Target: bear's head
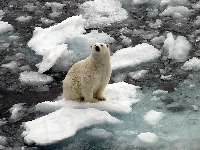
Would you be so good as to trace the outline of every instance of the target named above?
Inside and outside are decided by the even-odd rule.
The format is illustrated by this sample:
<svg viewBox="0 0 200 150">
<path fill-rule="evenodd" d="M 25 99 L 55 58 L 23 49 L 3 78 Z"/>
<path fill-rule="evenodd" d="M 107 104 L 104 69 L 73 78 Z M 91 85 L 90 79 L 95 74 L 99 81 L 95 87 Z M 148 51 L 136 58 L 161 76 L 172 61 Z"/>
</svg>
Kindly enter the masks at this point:
<svg viewBox="0 0 200 150">
<path fill-rule="evenodd" d="M 109 59 L 110 58 L 110 54 L 109 45 L 107 44 L 101 43 L 97 43 L 91 46 L 91 53 L 94 58 L 101 61 L 105 59 Z"/>
</svg>

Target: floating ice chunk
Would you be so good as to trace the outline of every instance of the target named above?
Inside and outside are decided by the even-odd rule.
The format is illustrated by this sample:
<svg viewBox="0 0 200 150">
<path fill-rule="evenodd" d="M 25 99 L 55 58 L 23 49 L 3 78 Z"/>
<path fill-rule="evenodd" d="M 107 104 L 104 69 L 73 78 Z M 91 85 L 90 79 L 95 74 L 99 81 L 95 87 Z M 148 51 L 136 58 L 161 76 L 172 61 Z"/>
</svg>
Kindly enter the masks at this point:
<svg viewBox="0 0 200 150">
<path fill-rule="evenodd" d="M 112 23 L 124 20 L 125 19 L 129 16 L 128 15 L 127 11 L 123 8 L 122 9 L 122 4 L 117 0 L 95 0 L 93 1 L 88 1 L 80 5 L 80 12 L 87 21 L 86 22 L 86 28 L 92 28 L 102 26 L 107 26 L 111 24 Z"/>
<path fill-rule="evenodd" d="M 81 17 L 83 16 L 73 16 L 58 24 L 45 29 L 40 28 L 36 28 L 33 34 L 33 35 L 32 39 L 28 42 L 28 46 L 36 52 L 36 54 L 40 55 L 44 57 L 43 60 L 44 62 L 51 55 L 51 56 L 55 54 L 57 58 L 50 60 L 48 66 L 47 65 L 46 67 L 47 63 L 43 63 L 46 68 L 42 67 L 43 69 L 39 72 L 43 72 L 51 66 L 56 65 L 58 69 L 65 70 L 69 69 L 67 67 L 71 66 L 71 65 L 79 60 L 86 58 L 89 54 L 90 50 L 89 51 L 91 45 L 97 42 L 101 42 L 110 43 L 114 41 L 114 39 L 107 34 L 105 33 L 98 33 L 98 31 L 94 30 L 93 29 L 90 33 L 84 34 L 82 33 L 85 33 L 84 25 L 85 21 L 86 20 Z M 67 46 L 69 50 L 73 51 L 73 55 L 69 58 L 69 56 L 71 52 L 67 50 Z M 64 44 L 66 44 L 65 47 L 65 51 L 64 48 Z"/>
<path fill-rule="evenodd" d="M 133 142 L 136 147 L 140 147 L 145 148 L 153 146 L 158 142 L 158 136 L 156 134 L 149 132 L 145 132 L 147 133 L 141 133 L 138 135 L 137 136 L 137 137 L 134 142 Z"/>
<path fill-rule="evenodd" d="M 189 61 L 186 61 L 182 67 L 182 69 L 187 70 L 199 71 L 200 69 L 200 59 L 199 59 L 195 57 L 192 57 L 194 58 L 187 60 Z"/>
<path fill-rule="evenodd" d="M 137 80 L 145 76 L 148 72 L 148 70 L 139 70 L 141 71 L 130 72 L 128 75 L 133 79 Z"/>
<path fill-rule="evenodd" d="M 14 29 L 12 25 L 8 24 L 8 22 L 6 22 L 0 21 L 0 34 L 2 34 L 6 32 L 13 31 Z"/>
<path fill-rule="evenodd" d="M 3 136 L 0 136 L 0 149 L 2 145 L 6 145 L 7 141 L 7 138 Z"/>
<path fill-rule="evenodd" d="M 146 43 L 142 43 L 144 44 L 140 44 L 134 47 L 125 48 L 117 51 L 112 55 L 111 60 L 112 70 L 125 68 L 128 67 L 133 67 L 142 63 L 146 62 L 151 61 L 159 57 L 160 57 L 161 54 L 159 50 L 154 47 Z"/>
<path fill-rule="evenodd" d="M 5 119 L 5 118 L 1 119 L 0 120 L 0 126 L 1 126 L 7 123 Z"/>
<path fill-rule="evenodd" d="M 15 19 L 15 20 L 19 22 L 29 22 L 32 18 L 32 16 L 20 16 Z"/>
<path fill-rule="evenodd" d="M 175 40 L 174 38 L 172 34 L 173 33 L 169 33 L 167 34 L 167 38 L 164 42 L 164 46 L 163 44 L 164 49 L 168 51 L 168 57 L 169 59 L 173 59 L 179 62 L 183 62 L 187 60 L 189 52 L 191 48 L 191 45 L 187 39 L 183 36 L 178 36 Z"/>
<path fill-rule="evenodd" d="M 2 19 L 5 13 L 4 14 L 3 10 L 0 10 L 0 21 Z"/>
<path fill-rule="evenodd" d="M 30 71 L 31 69 L 32 68 L 28 65 L 23 65 L 25 66 L 22 66 L 18 69 L 21 71 Z"/>
<path fill-rule="evenodd" d="M 100 138 L 107 138 L 113 135 L 112 134 L 112 133 L 109 132 L 104 129 L 98 128 L 93 128 L 93 129 L 88 131 L 87 134 L 88 134 L 95 137 Z"/>
<path fill-rule="evenodd" d="M 200 9 L 200 1 L 195 4 L 192 4 L 192 8 L 195 9 Z"/>
<path fill-rule="evenodd" d="M 66 42 L 66 38 L 69 37 L 82 34 L 85 32 L 84 26 L 85 20 L 81 17 L 83 16 L 74 16 L 65 20 L 58 24 L 45 29 L 43 29 L 40 27 L 36 27 L 33 33 L 33 37 L 31 39 L 28 43 L 28 46 L 33 49 L 36 53 L 36 54 L 44 56 L 46 49 L 49 49 L 55 46 L 56 45 L 60 45 Z"/>
<path fill-rule="evenodd" d="M 181 6 L 187 4 L 188 0 L 161 0 L 160 5 L 162 7 L 167 5 L 176 6 Z"/>
<path fill-rule="evenodd" d="M 118 82 L 120 83 L 108 84 L 104 92 L 106 99 L 105 101 L 100 101 L 97 103 L 82 103 L 74 101 L 68 100 L 66 100 L 61 97 L 59 97 L 57 101 L 52 102 L 48 101 L 40 103 L 36 105 L 36 109 L 37 111 L 46 112 L 52 112 L 59 109 L 63 107 L 69 107 L 78 109 L 87 108 L 94 108 L 105 111 L 119 113 L 130 113 L 132 110 L 131 106 L 135 103 L 136 103 L 140 100 L 137 97 L 137 92 L 136 90 L 140 87 L 137 87 L 133 85 L 122 82 Z"/>
<path fill-rule="evenodd" d="M 157 125 L 162 118 L 164 117 L 164 113 L 155 111 L 153 110 L 150 111 L 146 113 L 147 114 L 143 116 L 145 117 L 143 117 L 145 122 L 148 124 L 153 125 Z"/>
<path fill-rule="evenodd" d="M 160 12 L 160 16 L 170 16 L 176 18 L 178 17 L 176 16 L 185 17 L 189 16 L 191 12 L 187 7 L 181 6 L 174 7 L 172 6 L 168 6 L 161 14 Z"/>
<path fill-rule="evenodd" d="M 42 73 L 48 70 L 57 62 L 59 58 L 64 56 L 65 60 L 66 59 L 71 56 L 73 52 L 71 51 L 67 51 L 67 45 L 65 44 L 61 44 L 63 45 L 56 45 L 55 47 L 48 49 L 47 48 L 43 58 L 42 62 L 36 65 L 37 66 L 39 70 L 37 71 L 40 73 Z"/>
<path fill-rule="evenodd" d="M 198 20 L 195 20 L 194 24 L 198 26 L 200 26 L 200 16 L 197 16 L 196 19 Z"/>
<path fill-rule="evenodd" d="M 63 9 L 64 6 L 66 6 L 66 4 L 64 4 L 56 2 L 46 2 L 45 5 L 46 6 L 51 8 L 53 12 L 59 11 Z"/>
<path fill-rule="evenodd" d="M 49 76 L 36 72 L 32 71 L 23 71 L 25 72 L 21 72 L 20 75 L 19 79 L 21 83 L 32 85 L 42 85 L 50 83 L 53 81 L 53 78 Z"/>
<path fill-rule="evenodd" d="M 22 114 L 19 112 L 23 109 L 23 105 L 26 103 L 21 103 L 17 104 L 13 105 L 14 106 L 9 109 L 9 110 L 11 114 L 10 119 L 12 120 L 16 120 L 20 117 L 21 117 Z"/>
<path fill-rule="evenodd" d="M 25 130 L 22 134 L 23 138 L 24 136 L 24 141 L 28 144 L 36 143 L 38 145 L 46 145 L 51 144 L 56 142 L 70 137 L 75 135 L 78 130 L 92 125 L 105 123 L 110 124 L 119 123 L 120 121 L 114 117 L 112 117 L 109 113 L 105 111 L 101 111 L 93 108 L 81 109 L 73 109 L 68 107 L 64 107 L 48 115 L 39 118 L 32 121 L 25 122 L 23 126 L 24 126 Z"/>
<path fill-rule="evenodd" d="M 18 67 L 18 63 L 15 61 L 11 61 L 11 62 L 6 64 L 2 64 L 1 67 L 6 68 L 13 70 L 14 70 Z"/>
<path fill-rule="evenodd" d="M 53 18 L 60 16 L 62 12 L 61 11 L 66 4 L 63 4 L 55 2 L 46 2 L 45 6 L 50 7 L 51 7 L 52 11 L 53 12 L 48 15 Z"/>
<path fill-rule="evenodd" d="M 151 1 L 149 0 L 134 0 L 131 2 L 135 5 L 148 3 Z"/>
<path fill-rule="evenodd" d="M 160 90 L 156 90 L 152 92 L 152 95 L 156 96 L 168 94 L 168 91 Z"/>
<path fill-rule="evenodd" d="M 172 75 L 161 75 L 160 79 L 169 81 L 170 80 L 172 79 Z"/>
<path fill-rule="evenodd" d="M 152 43 L 155 44 L 160 44 L 164 42 L 165 41 L 165 37 L 163 36 L 158 36 L 160 37 L 155 37 L 152 39 L 151 40 Z"/>
<path fill-rule="evenodd" d="M 41 21 L 42 23 L 47 25 L 55 23 L 55 21 L 53 20 L 51 20 L 47 18 L 41 18 Z"/>
</svg>

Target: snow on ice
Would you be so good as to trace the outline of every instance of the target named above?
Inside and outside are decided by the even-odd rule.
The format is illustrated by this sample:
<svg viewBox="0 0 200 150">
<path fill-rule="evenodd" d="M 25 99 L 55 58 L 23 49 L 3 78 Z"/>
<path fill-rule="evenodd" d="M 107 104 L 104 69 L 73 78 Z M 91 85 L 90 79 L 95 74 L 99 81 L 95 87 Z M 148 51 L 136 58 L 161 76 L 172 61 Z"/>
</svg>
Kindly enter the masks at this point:
<svg viewBox="0 0 200 150">
<path fill-rule="evenodd" d="M 182 69 L 187 70 L 199 71 L 200 69 L 200 59 L 196 58 L 198 57 L 192 57 L 194 58 L 187 60 L 189 61 L 186 61 L 182 67 Z"/>
<path fill-rule="evenodd" d="M 187 7 L 182 6 L 172 7 L 174 6 L 169 6 L 161 13 L 160 14 L 161 18 L 163 16 L 170 16 L 174 18 L 188 17 L 189 16 L 191 12 Z"/>
<path fill-rule="evenodd" d="M 39 72 L 42 73 L 50 68 L 56 64 L 57 64 L 58 68 L 61 69 L 67 70 L 70 65 L 71 67 L 71 65 L 79 60 L 86 58 L 90 53 L 90 46 L 95 43 L 98 42 L 110 43 L 114 41 L 114 39 L 105 33 L 98 33 L 98 31 L 94 30 L 93 29 L 90 33 L 84 34 L 86 32 L 84 28 L 84 25 L 86 20 L 81 17 L 83 16 L 74 16 L 65 20 L 58 24 L 45 29 L 43 29 L 39 27 L 35 28 L 32 39 L 28 42 L 28 46 L 33 50 L 39 55 L 43 56 L 43 60 L 41 64 L 37 65 L 39 68 Z"/>
<path fill-rule="evenodd" d="M 11 70 L 15 70 L 18 66 L 18 63 L 15 61 L 11 61 L 11 62 L 6 64 L 2 64 L 1 67 L 6 68 Z"/>
<path fill-rule="evenodd" d="M 127 11 L 123 8 L 122 9 L 122 5 L 119 1 L 115 0 L 96 0 L 92 1 L 88 1 L 80 5 L 80 13 L 83 14 L 83 18 L 87 19 L 86 20 L 86 28 L 91 27 L 89 28 L 93 28 L 101 26 L 107 26 L 111 24 L 112 23 L 121 21 L 125 19 L 127 19 L 128 15 Z"/>
<path fill-rule="evenodd" d="M 130 47 L 121 49 L 115 52 L 111 58 L 112 71 L 113 70 L 120 69 L 128 67 L 133 67 L 139 65 L 139 64 L 151 61 L 159 57 L 160 57 L 161 54 L 159 50 L 152 46 L 146 43 L 142 43 L 142 44 L 137 45 L 134 47 Z"/>
<path fill-rule="evenodd" d="M 45 112 L 49 113 L 59 109 L 63 107 L 70 107 L 76 109 L 91 108 L 95 108 L 99 110 L 117 113 L 130 113 L 132 110 L 131 106 L 139 101 L 139 99 L 137 99 L 137 90 L 139 87 L 123 82 L 118 82 L 120 83 L 108 84 L 108 86 L 106 88 L 104 93 L 106 98 L 106 101 L 100 101 L 97 103 L 82 103 L 74 101 L 68 100 L 63 99 L 62 97 L 58 97 L 58 100 L 57 100 L 53 102 L 48 101 L 40 103 L 36 105 L 36 110 L 38 111 Z"/>
<path fill-rule="evenodd" d="M 106 87 L 105 94 L 107 101 L 101 101 L 97 103 L 82 103 L 74 101 L 68 100 L 63 99 L 52 102 L 44 102 L 37 104 L 36 109 L 38 111 L 49 113 L 48 115 L 42 117 L 35 120 L 24 123 L 25 130 L 22 135 L 26 143 L 30 144 L 35 143 L 39 145 L 45 145 L 53 143 L 57 141 L 62 140 L 75 135 L 77 130 L 93 125 L 103 123 L 117 123 L 121 122 L 116 118 L 111 116 L 108 112 L 115 113 L 130 113 L 132 110 L 131 106 L 135 103 L 138 102 L 136 90 L 138 87 L 123 82 L 119 83 L 110 84 Z M 109 132 L 103 130 L 103 135 L 99 133 L 101 129 L 95 129 L 91 131 L 90 130 L 89 134 L 100 137 L 106 137 L 111 136 Z"/>
<path fill-rule="evenodd" d="M 187 37 L 181 36 L 177 36 L 175 39 L 172 33 L 168 33 L 167 35 L 167 39 L 164 42 L 163 48 L 168 52 L 168 57 L 169 59 L 173 59 L 179 62 L 183 62 L 187 60 L 188 58 L 189 52 L 191 49 L 191 45 L 187 39 L 185 38 Z"/>
<path fill-rule="evenodd" d="M 6 33 L 7 32 L 15 30 L 14 29 L 12 25 L 7 22 L 1 21 L 0 22 L 0 34 Z"/>
<path fill-rule="evenodd" d="M 16 120 L 21 116 L 20 112 L 23 108 L 23 105 L 26 103 L 21 103 L 13 105 L 13 107 L 9 109 L 9 110 L 11 114 L 10 119 L 12 120 Z"/>
<path fill-rule="evenodd" d="M 53 81 L 53 78 L 44 74 L 38 73 L 39 72 L 29 71 L 23 71 L 25 72 L 21 72 L 19 78 L 20 82 L 24 84 L 33 85 L 42 85 L 50 83 Z"/>
<path fill-rule="evenodd" d="M 141 133 L 138 135 L 137 136 L 137 137 L 133 143 L 136 147 L 139 147 L 146 148 L 150 147 L 154 145 L 158 142 L 158 136 L 156 134 L 149 132 L 145 132 L 147 133 Z"/>
<path fill-rule="evenodd" d="M 93 108 L 81 109 L 75 109 L 67 107 L 64 107 L 48 115 L 44 116 L 32 121 L 26 122 L 24 124 L 25 129 L 26 129 L 22 134 L 26 143 L 29 144 L 35 143 L 39 145 L 44 145 L 51 144 L 75 135 L 77 131 L 78 130 L 92 125 L 105 123 L 110 124 L 119 123 L 120 121 L 114 117 L 112 117 L 109 113 L 105 111 L 101 111 Z"/>
<path fill-rule="evenodd" d="M 164 113 L 155 111 L 156 110 L 152 110 L 148 112 L 147 112 L 145 116 L 144 114 L 144 118 L 143 116 L 145 122 L 151 125 L 157 125 L 162 118 L 164 117 Z"/>
<path fill-rule="evenodd" d="M 20 16 L 15 19 L 15 20 L 22 23 L 23 22 L 28 22 L 33 18 L 30 16 Z"/>
</svg>

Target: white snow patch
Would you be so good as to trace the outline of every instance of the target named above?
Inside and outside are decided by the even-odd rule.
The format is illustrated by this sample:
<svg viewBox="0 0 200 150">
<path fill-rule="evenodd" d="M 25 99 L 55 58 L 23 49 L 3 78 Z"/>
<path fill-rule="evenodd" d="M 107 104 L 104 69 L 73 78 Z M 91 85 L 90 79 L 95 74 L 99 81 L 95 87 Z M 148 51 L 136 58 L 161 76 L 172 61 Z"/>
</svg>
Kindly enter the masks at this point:
<svg viewBox="0 0 200 150">
<path fill-rule="evenodd" d="M 48 115 L 39 118 L 32 121 L 25 122 L 23 126 L 24 126 L 25 130 L 22 134 L 23 138 L 24 136 L 24 141 L 28 144 L 36 143 L 38 145 L 48 145 L 75 135 L 77 131 L 78 130 L 92 125 L 105 123 L 110 124 L 119 123 L 120 121 L 114 117 L 112 117 L 109 113 L 105 111 L 101 111 L 93 108 L 81 109 L 75 109 L 67 107 L 64 107 Z"/>
<path fill-rule="evenodd" d="M 42 18 L 40 19 L 42 23 L 47 25 L 55 23 L 55 21 L 53 20 L 51 20 L 47 18 Z"/>
<path fill-rule="evenodd" d="M 0 126 L 1 126 L 7 123 L 5 119 L 5 118 L 1 119 L 0 120 Z"/>
<path fill-rule="evenodd" d="M 21 83 L 22 83 L 30 85 L 42 85 L 50 83 L 53 81 L 53 78 L 44 74 L 42 74 L 37 72 L 31 71 L 23 71 L 25 72 L 21 72 L 20 75 L 19 79 Z"/>
<path fill-rule="evenodd" d="M 109 132 L 104 129 L 98 128 L 93 128 L 93 129 L 88 131 L 87 134 L 88 134 L 96 138 L 107 138 L 113 135 L 112 134 L 112 133 Z"/>
<path fill-rule="evenodd" d="M 21 113 L 19 112 L 23 109 L 23 105 L 26 103 L 21 103 L 17 104 L 13 105 L 14 106 L 9 109 L 9 110 L 11 114 L 10 119 L 13 120 L 17 120 L 20 116 L 21 118 Z"/>
<path fill-rule="evenodd" d="M 137 80 L 145 76 L 148 72 L 148 70 L 139 70 L 141 71 L 137 71 L 128 73 L 128 74 L 132 79 Z"/>
<path fill-rule="evenodd" d="M 49 16 L 53 18 L 58 17 L 61 15 L 63 7 L 67 4 L 63 4 L 56 2 L 46 2 L 45 6 L 46 6 L 52 9 L 52 13 L 49 14 Z"/>
<path fill-rule="evenodd" d="M 198 26 L 200 26 L 200 16 L 197 16 L 196 19 L 198 20 L 195 20 L 194 24 Z"/>
<path fill-rule="evenodd" d="M 68 107 L 76 109 L 91 108 L 95 108 L 104 111 L 119 113 L 130 113 L 132 110 L 131 106 L 135 103 L 139 102 L 139 100 L 137 97 L 137 90 L 139 87 L 123 82 L 118 82 L 120 83 L 108 84 L 104 92 L 106 99 L 105 101 L 100 101 L 97 103 L 82 103 L 74 101 L 64 99 L 61 97 L 57 98 L 59 99 L 53 102 L 49 101 L 48 101 L 40 103 L 36 105 L 36 109 L 37 111 L 46 112 L 52 112 L 59 109 L 63 107 Z"/>
<path fill-rule="evenodd" d="M 10 24 L 7 23 L 9 22 L 0 21 L 0 34 L 2 34 L 6 32 L 13 31 L 14 29 L 12 25 Z"/>
<path fill-rule="evenodd" d="M 6 68 L 12 70 L 16 69 L 18 67 L 18 63 L 15 61 L 11 61 L 11 62 L 6 64 L 2 64 L 1 67 Z"/>
<path fill-rule="evenodd" d="M 80 5 L 80 12 L 87 21 L 86 22 L 86 28 L 92 28 L 102 26 L 107 26 L 111 24 L 112 23 L 124 20 L 125 19 L 127 19 L 128 15 L 127 11 L 123 8 L 122 9 L 122 4 L 117 0 L 95 0 L 93 1 L 88 1 Z"/>
<path fill-rule="evenodd" d="M 172 7 L 174 6 L 168 6 L 161 14 L 160 12 L 160 16 L 170 16 L 174 18 L 175 18 L 179 17 L 177 18 L 185 17 L 189 16 L 191 14 L 191 10 L 190 10 L 186 7 L 182 6 L 178 6 Z"/>
<path fill-rule="evenodd" d="M 191 49 L 191 45 L 187 39 L 183 36 L 178 36 L 175 40 L 172 33 L 171 32 L 167 34 L 167 38 L 164 42 L 164 45 L 163 46 L 166 51 L 167 49 L 168 54 L 168 58 L 171 59 L 173 59 L 179 62 L 183 62 L 187 60 L 189 52 Z"/>
<path fill-rule="evenodd" d="M 147 133 L 140 133 L 134 141 L 135 142 L 133 142 L 136 147 L 141 147 L 145 148 L 153 146 L 158 142 L 158 136 L 156 134 L 149 132 L 145 132 Z"/>
<path fill-rule="evenodd" d="M 20 16 L 15 19 L 15 20 L 19 22 L 29 22 L 32 18 L 32 16 Z"/>
<path fill-rule="evenodd" d="M 0 21 L 2 19 L 5 13 L 3 10 L 0 10 Z"/>
<path fill-rule="evenodd" d="M 187 70 L 199 71 L 200 69 L 200 59 L 199 59 L 195 57 L 192 57 L 194 58 L 187 60 L 189 61 L 186 61 L 182 67 L 182 69 Z"/>
<path fill-rule="evenodd" d="M 168 91 L 160 90 L 156 90 L 152 92 L 152 95 L 156 96 L 168 94 Z"/>
<path fill-rule="evenodd" d="M 133 67 L 142 63 L 143 63 L 154 60 L 155 59 L 159 57 L 160 57 L 161 54 L 159 50 L 154 47 L 153 46 L 146 43 L 142 43 L 134 47 L 130 47 L 121 49 L 117 51 L 112 55 L 111 60 L 112 70 L 120 69 L 128 67 Z"/>
<path fill-rule="evenodd" d="M 162 118 L 164 117 L 164 113 L 155 111 L 153 110 L 150 111 L 146 113 L 147 114 L 143 116 L 145 117 L 143 117 L 145 122 L 148 124 L 153 125 L 157 125 Z"/>
<path fill-rule="evenodd" d="M 133 4 L 135 5 L 148 3 L 151 1 L 149 0 L 133 0 L 132 3 Z"/>
<path fill-rule="evenodd" d="M 0 136 L 0 149 L 2 145 L 6 145 L 7 141 L 7 138 L 3 136 Z"/>
<path fill-rule="evenodd" d="M 42 65 L 38 65 L 40 72 L 43 72 L 50 68 L 56 64 L 56 65 L 58 69 L 66 71 L 68 68 L 70 66 L 76 62 L 87 57 L 90 53 L 90 46 L 97 42 L 110 43 L 114 41 L 114 39 L 107 34 L 102 32 L 103 33 L 98 33 L 98 31 L 93 29 L 90 33 L 84 34 L 86 32 L 84 28 L 85 21 L 86 20 L 81 17 L 83 16 L 74 16 L 67 19 L 56 25 L 50 26 L 49 28 L 43 29 L 39 27 L 35 28 L 32 39 L 28 42 L 28 46 L 33 50 L 39 55 L 43 56 L 43 60 Z M 71 58 L 68 56 L 72 54 Z M 50 57 L 53 56 L 54 54 L 54 57 Z"/>
<path fill-rule="evenodd" d="M 172 75 L 161 75 L 161 77 L 159 77 L 163 80 L 167 80 L 168 81 L 172 79 Z"/>
<path fill-rule="evenodd" d="M 38 70 L 39 73 L 42 73 L 50 69 L 59 59 L 60 58 L 62 57 L 60 56 L 64 56 L 65 59 L 66 57 L 66 59 L 71 56 L 73 52 L 72 51 L 68 51 L 67 49 L 67 45 L 65 44 L 61 44 L 63 45 L 56 45 L 56 46 L 49 49 L 46 49 L 42 62 L 36 65 L 39 69 Z"/>
</svg>

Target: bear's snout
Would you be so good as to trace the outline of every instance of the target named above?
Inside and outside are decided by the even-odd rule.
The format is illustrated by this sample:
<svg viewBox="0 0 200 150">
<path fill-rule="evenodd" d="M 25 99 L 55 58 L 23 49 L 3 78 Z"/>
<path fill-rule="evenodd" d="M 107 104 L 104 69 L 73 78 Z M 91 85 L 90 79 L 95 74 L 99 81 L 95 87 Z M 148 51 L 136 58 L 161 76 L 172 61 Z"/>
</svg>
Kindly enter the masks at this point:
<svg viewBox="0 0 200 150">
<path fill-rule="evenodd" d="M 95 46 L 95 50 L 98 51 L 100 51 L 100 48 L 97 46 Z"/>
</svg>

